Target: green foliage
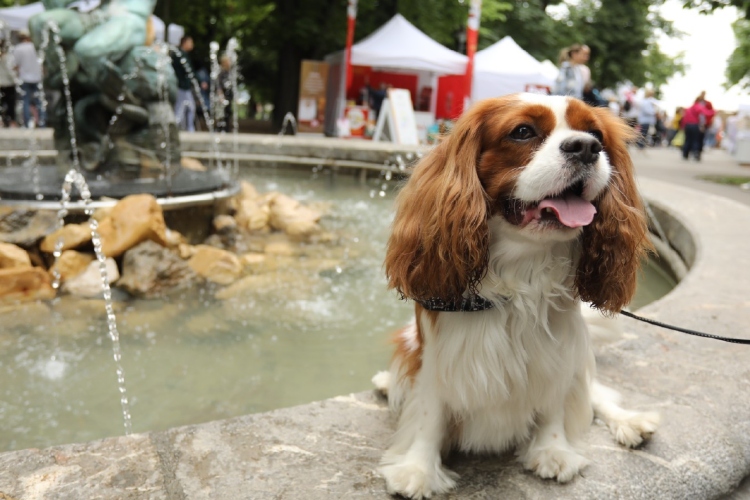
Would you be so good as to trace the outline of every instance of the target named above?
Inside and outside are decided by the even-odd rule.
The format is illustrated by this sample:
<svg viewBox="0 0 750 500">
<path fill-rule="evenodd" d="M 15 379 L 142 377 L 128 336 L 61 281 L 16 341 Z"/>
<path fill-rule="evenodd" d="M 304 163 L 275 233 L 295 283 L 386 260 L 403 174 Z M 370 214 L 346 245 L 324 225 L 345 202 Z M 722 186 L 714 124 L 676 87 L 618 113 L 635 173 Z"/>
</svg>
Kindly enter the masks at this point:
<svg viewBox="0 0 750 500">
<path fill-rule="evenodd" d="M 750 88 L 750 20 L 746 19 L 738 19 L 732 26 L 738 44 L 729 59 L 726 71 L 727 82 L 725 86 L 730 87 L 736 84 L 740 84 L 743 88 Z"/>
<path fill-rule="evenodd" d="M 683 0 L 684 8 L 693 8 L 698 9 L 701 13 L 706 14 L 710 13 L 722 8 L 733 6 L 737 8 L 739 12 L 747 18 L 750 18 L 750 0 Z"/>
</svg>

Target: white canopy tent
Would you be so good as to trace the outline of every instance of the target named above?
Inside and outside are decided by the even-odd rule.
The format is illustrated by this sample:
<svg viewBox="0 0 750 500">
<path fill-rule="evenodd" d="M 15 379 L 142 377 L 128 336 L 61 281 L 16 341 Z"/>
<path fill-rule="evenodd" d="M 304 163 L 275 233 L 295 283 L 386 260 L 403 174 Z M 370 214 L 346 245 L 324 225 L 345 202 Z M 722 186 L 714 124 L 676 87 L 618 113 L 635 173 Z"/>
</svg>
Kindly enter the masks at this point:
<svg viewBox="0 0 750 500">
<path fill-rule="evenodd" d="M 11 31 L 28 30 L 28 20 L 34 15 L 45 10 L 41 2 L 38 2 L 27 5 L 10 7 L 0 9 L 0 18 Z"/>
<path fill-rule="evenodd" d="M 445 47 L 422 32 L 400 14 L 396 14 L 393 18 L 363 40 L 352 46 L 351 61 L 352 66 L 367 66 L 387 70 L 393 70 L 419 74 L 429 79 L 433 89 L 437 89 L 437 77 L 446 74 L 464 74 L 468 60 L 466 56 Z M 345 51 L 340 51 L 325 57 L 331 68 L 329 76 L 329 91 L 327 97 L 326 122 L 326 133 L 332 135 L 335 128 L 335 120 L 343 113 L 346 92 L 345 85 L 344 57 Z M 433 92 L 432 110 L 437 92 Z"/>
<path fill-rule="evenodd" d="M 28 21 L 34 15 L 43 12 L 45 9 L 42 2 L 36 2 L 27 5 L 4 8 L 0 9 L 0 19 L 7 27 L 11 31 L 28 30 Z M 166 28 L 164 21 L 153 15 L 151 17 L 156 37 L 159 40 L 165 41 Z M 70 5 L 83 12 L 87 12 L 99 6 L 100 0 L 80 0 Z M 184 28 L 178 25 L 170 24 L 169 29 L 169 37 L 168 42 L 177 45 L 184 33 Z"/>
<path fill-rule="evenodd" d="M 489 47 L 476 53 L 475 58 L 475 67 L 473 81 L 472 97 L 473 101 L 519 92 L 523 92 L 539 86 L 552 87 L 555 79 L 547 67 L 529 54 L 516 43 L 509 35 Z"/>
<path fill-rule="evenodd" d="M 542 61 L 543 71 L 548 78 L 555 80 L 559 74 L 560 70 L 555 64 L 548 59 Z"/>
<path fill-rule="evenodd" d="M 367 37 L 352 47 L 351 65 L 369 66 L 393 69 L 402 69 L 416 71 L 425 71 L 440 74 L 460 74 L 466 71 L 467 57 L 445 47 L 422 32 L 401 15 L 397 13 L 393 18 Z M 343 57 L 343 52 L 338 52 L 337 57 Z"/>
</svg>

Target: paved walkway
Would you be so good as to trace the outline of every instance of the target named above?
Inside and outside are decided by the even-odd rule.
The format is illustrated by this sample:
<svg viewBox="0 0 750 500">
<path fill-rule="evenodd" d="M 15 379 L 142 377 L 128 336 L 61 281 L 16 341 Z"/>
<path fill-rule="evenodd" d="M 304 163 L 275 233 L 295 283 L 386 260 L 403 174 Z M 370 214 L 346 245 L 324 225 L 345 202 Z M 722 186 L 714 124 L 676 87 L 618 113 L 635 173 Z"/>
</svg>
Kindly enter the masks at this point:
<svg viewBox="0 0 750 500">
<path fill-rule="evenodd" d="M 721 175 L 750 177 L 750 166 L 740 166 L 734 158 L 723 150 L 709 150 L 705 151 L 701 162 L 683 160 L 679 150 L 672 148 L 652 148 L 641 151 L 633 146 L 631 153 L 638 175 L 679 185 L 725 197 L 750 206 L 750 191 L 743 190 L 736 186 L 719 184 L 698 179 L 701 175 Z"/>
</svg>

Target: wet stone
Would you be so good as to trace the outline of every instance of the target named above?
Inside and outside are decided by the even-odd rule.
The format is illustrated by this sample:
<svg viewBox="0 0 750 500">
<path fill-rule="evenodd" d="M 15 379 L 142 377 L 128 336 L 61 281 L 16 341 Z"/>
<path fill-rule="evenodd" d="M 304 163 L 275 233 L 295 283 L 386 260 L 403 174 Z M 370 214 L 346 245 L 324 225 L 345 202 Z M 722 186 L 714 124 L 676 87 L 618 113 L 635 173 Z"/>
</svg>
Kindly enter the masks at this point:
<svg viewBox="0 0 750 500">
<path fill-rule="evenodd" d="M 34 245 L 41 239 L 58 228 L 59 223 L 56 214 L 50 211 L 46 211 L 40 212 L 28 210 L 15 210 L 8 208 L 0 208 L 0 241 L 11 243 L 24 247 L 29 247 Z"/>
<path fill-rule="evenodd" d="M 151 241 L 146 241 L 127 251 L 123 259 L 123 271 L 118 286 L 136 297 L 148 298 L 162 296 L 190 288 L 203 281 L 180 255 Z"/>
</svg>

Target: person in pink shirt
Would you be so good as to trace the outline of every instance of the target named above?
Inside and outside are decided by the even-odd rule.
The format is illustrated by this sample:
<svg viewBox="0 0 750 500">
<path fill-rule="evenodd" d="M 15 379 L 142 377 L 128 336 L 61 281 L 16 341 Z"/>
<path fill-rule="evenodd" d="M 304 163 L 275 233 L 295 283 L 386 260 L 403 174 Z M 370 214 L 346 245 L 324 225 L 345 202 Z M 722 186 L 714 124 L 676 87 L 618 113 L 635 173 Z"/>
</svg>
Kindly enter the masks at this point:
<svg viewBox="0 0 750 500">
<path fill-rule="evenodd" d="M 682 149 L 682 153 L 683 159 L 687 160 L 692 152 L 696 161 L 701 161 L 702 144 L 707 124 L 712 120 L 715 113 L 712 106 L 705 99 L 705 94 L 703 91 L 696 99 L 693 105 L 685 110 L 682 122 L 685 134 L 685 140 Z"/>
</svg>

